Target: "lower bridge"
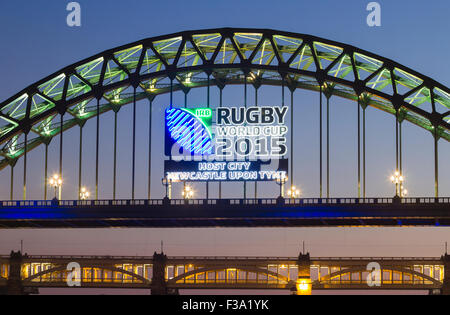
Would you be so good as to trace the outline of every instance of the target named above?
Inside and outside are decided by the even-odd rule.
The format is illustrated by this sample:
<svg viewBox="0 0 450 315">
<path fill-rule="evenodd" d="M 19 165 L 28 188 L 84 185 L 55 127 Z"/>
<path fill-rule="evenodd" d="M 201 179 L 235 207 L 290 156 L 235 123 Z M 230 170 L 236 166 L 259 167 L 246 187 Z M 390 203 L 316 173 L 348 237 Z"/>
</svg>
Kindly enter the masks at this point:
<svg viewBox="0 0 450 315">
<path fill-rule="evenodd" d="M 178 294 L 179 290 L 200 289 L 212 290 L 217 289 L 282 290 L 289 290 L 292 294 L 307 295 L 314 290 L 427 290 L 433 294 L 450 295 L 450 256 L 446 254 L 439 258 L 408 258 L 404 257 L 390 258 L 367 257 L 363 258 L 350 257 L 346 258 L 314 258 L 307 254 L 301 254 L 297 257 L 169 257 L 164 254 L 155 254 L 149 257 L 85 256 L 33 256 L 23 255 L 19 252 L 13 252 L 8 256 L 0 256 L 0 294 L 21 294 L 38 293 L 40 288 L 66 288 L 74 286 L 80 288 L 114 288 L 147 289 L 154 295 Z"/>
</svg>

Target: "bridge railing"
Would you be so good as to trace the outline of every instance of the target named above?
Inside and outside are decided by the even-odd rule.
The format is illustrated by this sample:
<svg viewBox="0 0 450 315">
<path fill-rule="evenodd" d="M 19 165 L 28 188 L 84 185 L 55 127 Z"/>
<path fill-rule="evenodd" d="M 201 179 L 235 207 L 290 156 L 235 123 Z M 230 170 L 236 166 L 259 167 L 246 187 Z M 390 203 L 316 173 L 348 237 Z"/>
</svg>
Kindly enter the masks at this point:
<svg viewBox="0 0 450 315">
<path fill-rule="evenodd" d="M 116 260 L 152 260 L 154 256 L 122 256 L 100 255 L 28 255 L 23 258 L 30 260 L 69 259 L 92 259 L 103 260 L 107 259 Z M 213 260 L 211 261 L 220 260 L 257 260 L 268 261 L 272 260 L 289 261 L 297 261 L 298 257 L 289 257 L 275 256 L 271 257 L 267 256 L 167 256 L 168 260 Z M 439 261 L 442 259 L 438 257 L 311 257 L 310 261 L 368 261 L 366 260 L 374 261 L 422 261 L 426 262 L 431 261 Z M 0 255 L 0 259 L 10 259 L 10 255 Z"/>
<path fill-rule="evenodd" d="M 435 261 L 439 261 L 442 259 L 438 257 L 323 257 L 317 258 L 311 257 L 311 261 L 398 261 L 422 261 L 426 262 Z"/>
<path fill-rule="evenodd" d="M 108 256 L 102 255 L 104 256 L 98 255 L 29 255 L 24 257 L 24 259 L 31 260 L 72 260 L 76 259 L 85 260 L 120 260 L 118 261 L 125 260 L 152 260 L 154 256 Z M 4 257 L 9 258 L 9 256 L 0 256 L 0 257 Z"/>
<path fill-rule="evenodd" d="M 262 199 L 193 199 L 189 200 L 179 199 L 166 200 L 162 199 L 154 199 L 148 200 L 140 199 L 130 200 L 66 200 L 56 201 L 52 200 L 42 201 L 39 200 L 35 201 L 0 201 L 0 208 L 12 208 L 16 207 L 25 208 L 48 207 L 54 206 L 67 207 L 93 207 L 116 206 L 181 206 L 212 205 L 228 205 L 232 206 L 245 205 L 276 205 L 280 203 L 280 199 L 270 198 L 264 198 Z M 293 199 L 287 198 L 282 200 L 284 205 L 293 206 L 332 205 L 359 205 L 361 204 L 368 205 L 391 204 L 397 201 L 395 198 L 386 198 L 297 198 Z M 402 204 L 450 204 L 450 197 L 441 197 L 437 198 L 431 197 L 409 197 L 398 200 Z"/>
<path fill-rule="evenodd" d="M 195 261 L 216 261 L 220 260 L 225 261 L 241 260 L 262 261 L 297 261 L 298 258 L 294 257 L 269 257 L 247 256 L 169 256 L 167 260 L 172 260 Z"/>
</svg>

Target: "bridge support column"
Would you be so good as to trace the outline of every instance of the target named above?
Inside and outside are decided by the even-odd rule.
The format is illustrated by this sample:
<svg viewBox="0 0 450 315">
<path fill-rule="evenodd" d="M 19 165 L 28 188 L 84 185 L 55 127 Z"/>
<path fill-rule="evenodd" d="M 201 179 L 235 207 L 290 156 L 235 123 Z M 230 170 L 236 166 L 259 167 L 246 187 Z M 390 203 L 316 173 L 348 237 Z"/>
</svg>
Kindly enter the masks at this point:
<svg viewBox="0 0 450 315">
<path fill-rule="evenodd" d="M 312 285 L 310 269 L 311 264 L 310 263 L 310 253 L 305 254 L 301 253 L 298 259 L 298 276 L 295 289 L 293 291 L 293 295 L 312 295 Z"/>
<path fill-rule="evenodd" d="M 10 266 L 9 277 L 7 282 L 6 295 L 24 295 L 24 289 L 22 285 L 21 272 L 22 259 L 22 255 L 20 251 L 18 252 L 11 252 L 10 257 Z"/>
<path fill-rule="evenodd" d="M 151 286 L 151 295 L 167 295 L 168 293 L 167 286 L 165 278 L 165 272 L 167 260 L 167 256 L 164 253 L 158 254 L 155 252 L 153 256 L 153 274 Z"/>
<path fill-rule="evenodd" d="M 442 259 L 444 267 L 444 275 L 442 291 L 441 290 L 442 295 L 450 295 L 450 255 L 446 254 L 442 257 Z"/>
</svg>

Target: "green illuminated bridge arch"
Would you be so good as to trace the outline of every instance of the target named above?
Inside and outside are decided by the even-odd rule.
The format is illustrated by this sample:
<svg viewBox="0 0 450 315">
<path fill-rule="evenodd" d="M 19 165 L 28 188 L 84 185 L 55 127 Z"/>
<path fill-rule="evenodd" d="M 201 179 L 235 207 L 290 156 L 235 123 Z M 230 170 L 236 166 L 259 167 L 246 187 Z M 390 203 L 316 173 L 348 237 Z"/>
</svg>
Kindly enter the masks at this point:
<svg viewBox="0 0 450 315">
<path fill-rule="evenodd" d="M 363 108 L 371 106 L 394 115 L 401 121 L 406 120 L 431 132 L 438 139 L 450 140 L 450 89 L 430 78 L 388 59 L 352 46 L 309 35 L 263 29 L 241 29 L 223 28 L 197 31 L 188 31 L 146 39 L 103 52 L 65 68 L 31 85 L 0 104 L 0 170 L 15 163 L 24 153 L 42 144 L 47 144 L 59 133 L 110 110 L 115 110 L 134 101 L 134 88 L 138 100 L 179 90 L 187 93 L 191 88 L 215 85 L 222 89 L 225 85 L 250 83 L 257 88 L 262 85 L 284 85 L 292 91 L 298 88 L 321 92 L 327 97 L 334 95 L 360 102 Z M 62 126 L 59 121 L 61 114 L 65 114 Z"/>
</svg>

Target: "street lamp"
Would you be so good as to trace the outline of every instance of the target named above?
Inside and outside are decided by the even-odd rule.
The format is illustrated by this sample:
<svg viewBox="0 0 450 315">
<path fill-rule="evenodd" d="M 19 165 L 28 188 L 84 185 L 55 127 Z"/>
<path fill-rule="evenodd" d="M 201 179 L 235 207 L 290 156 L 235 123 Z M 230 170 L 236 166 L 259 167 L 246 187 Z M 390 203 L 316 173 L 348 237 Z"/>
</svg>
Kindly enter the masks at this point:
<svg viewBox="0 0 450 315">
<path fill-rule="evenodd" d="M 402 197 L 402 192 L 400 189 L 401 186 L 403 188 L 404 177 L 401 175 L 399 171 L 395 171 L 394 175 L 392 175 L 390 179 L 393 184 L 395 184 L 396 190 L 396 197 Z"/>
<path fill-rule="evenodd" d="M 288 181 L 288 176 L 284 173 L 281 174 L 281 175 L 276 178 L 276 182 L 280 187 L 280 194 L 279 198 L 284 198 L 284 187 L 285 183 Z"/>
<path fill-rule="evenodd" d="M 311 295 L 312 285 L 311 280 L 309 279 L 298 279 L 296 283 L 296 295 Z"/>
<path fill-rule="evenodd" d="M 294 198 L 298 198 L 299 197 L 301 193 L 300 188 L 299 190 L 296 186 L 292 186 L 288 191 L 287 194 L 288 197 L 294 199 Z"/>
<path fill-rule="evenodd" d="M 87 200 L 89 198 L 90 194 L 85 187 L 82 187 L 80 193 L 80 200 Z"/>
<path fill-rule="evenodd" d="M 406 197 L 408 193 L 408 191 L 402 184 L 400 189 L 401 195 L 399 196 L 403 197 Z"/>
<path fill-rule="evenodd" d="M 182 195 L 186 201 L 187 200 L 188 200 L 193 198 L 195 193 L 193 189 L 189 186 L 185 186 L 183 190 Z"/>
<path fill-rule="evenodd" d="M 58 174 L 54 174 L 49 180 L 49 183 L 51 187 L 54 187 L 55 193 L 55 199 L 57 199 L 57 190 L 59 190 L 59 199 L 61 199 L 61 187 L 63 182 L 59 175 Z"/>
<path fill-rule="evenodd" d="M 172 179 L 168 179 L 167 176 L 163 178 L 162 179 L 162 185 L 165 186 L 166 191 L 166 195 L 165 198 L 170 199 L 171 199 L 172 191 Z"/>
</svg>

